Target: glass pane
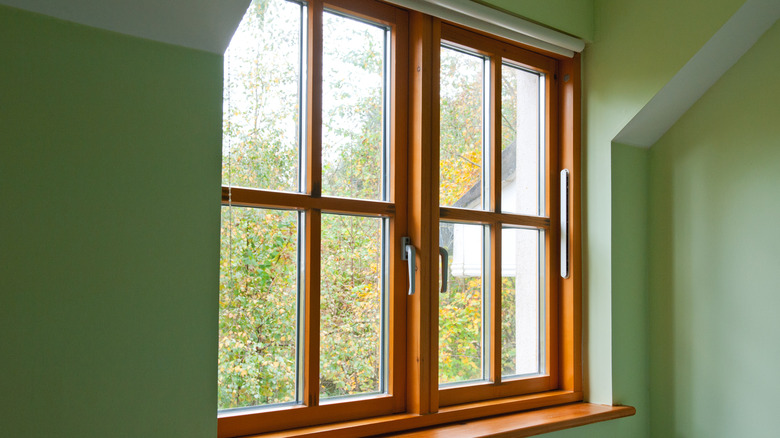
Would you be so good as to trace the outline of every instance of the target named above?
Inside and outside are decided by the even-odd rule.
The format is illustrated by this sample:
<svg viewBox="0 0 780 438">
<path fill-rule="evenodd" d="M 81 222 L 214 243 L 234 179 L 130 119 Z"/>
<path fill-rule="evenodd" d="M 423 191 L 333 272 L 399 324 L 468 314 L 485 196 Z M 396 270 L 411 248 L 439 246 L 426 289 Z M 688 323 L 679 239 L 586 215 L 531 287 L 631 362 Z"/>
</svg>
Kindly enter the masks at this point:
<svg viewBox="0 0 780 438">
<path fill-rule="evenodd" d="M 222 409 L 291 402 L 296 400 L 296 358 L 298 283 L 298 216 L 296 212 L 236 207 L 222 207 L 219 313 L 218 393 L 218 408 Z"/>
<path fill-rule="evenodd" d="M 382 348 L 382 321 L 384 280 L 382 219 L 376 218 L 328 214 L 322 214 L 321 284 L 320 394 L 323 398 L 381 392 L 383 388 L 381 378 L 383 365 Z"/>
<path fill-rule="evenodd" d="M 542 177 L 544 157 L 541 152 L 543 143 L 542 132 L 542 110 L 540 106 L 541 78 L 538 74 L 507 65 L 502 65 L 502 74 L 502 212 L 531 215 L 544 215 L 544 210 L 539 200 L 543 197 L 543 186 L 540 182 Z"/>
<path fill-rule="evenodd" d="M 484 249 L 484 238 L 485 228 L 481 225 L 473 225 L 441 222 L 440 227 L 440 246 L 446 249 L 449 255 L 448 280 L 448 291 L 440 295 L 439 320 L 439 384 L 484 379 L 483 361 L 485 340 L 483 335 L 484 295 L 483 283 Z"/>
<path fill-rule="evenodd" d="M 444 47 L 441 47 L 440 119 L 440 205 L 474 209 L 483 209 L 482 169 L 483 157 L 483 117 L 484 111 L 483 92 L 485 67 L 483 58 Z"/>
<path fill-rule="evenodd" d="M 302 75 L 301 56 L 301 5 L 283 0 L 253 0 L 235 34 L 225 55 L 224 111 L 223 128 L 223 184 L 273 190 L 299 191 L 299 145 L 301 141 L 301 79 Z"/>
<path fill-rule="evenodd" d="M 384 199 L 383 176 L 386 123 L 385 87 L 386 81 L 386 29 L 328 12 L 324 14 L 323 59 L 322 195 L 377 200 Z"/>
<path fill-rule="evenodd" d="M 502 233 L 502 376 L 510 376 L 541 373 L 544 369 L 543 363 L 544 351 L 543 309 L 544 297 L 544 266 L 543 248 L 544 236 L 543 231 L 527 229 L 503 228 Z"/>
</svg>

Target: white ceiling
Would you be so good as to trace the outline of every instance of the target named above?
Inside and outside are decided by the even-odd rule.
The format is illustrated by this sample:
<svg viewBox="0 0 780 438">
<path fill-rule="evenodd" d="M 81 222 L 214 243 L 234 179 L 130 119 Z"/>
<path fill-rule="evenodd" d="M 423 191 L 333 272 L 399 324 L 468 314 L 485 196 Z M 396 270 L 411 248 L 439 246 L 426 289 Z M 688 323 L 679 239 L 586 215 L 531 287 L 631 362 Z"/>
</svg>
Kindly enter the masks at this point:
<svg viewBox="0 0 780 438">
<path fill-rule="evenodd" d="M 90 26 L 130 35 L 219 54 L 223 54 L 251 0 L 0 0 L 0 4 L 11 6 Z"/>
</svg>

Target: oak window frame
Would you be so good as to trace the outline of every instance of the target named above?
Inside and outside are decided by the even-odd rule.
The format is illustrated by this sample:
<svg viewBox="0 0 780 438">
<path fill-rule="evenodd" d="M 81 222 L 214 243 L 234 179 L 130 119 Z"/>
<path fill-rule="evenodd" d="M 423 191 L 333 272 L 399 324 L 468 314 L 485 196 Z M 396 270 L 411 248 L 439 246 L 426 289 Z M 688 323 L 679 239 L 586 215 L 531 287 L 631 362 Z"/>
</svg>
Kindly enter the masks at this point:
<svg viewBox="0 0 780 438">
<path fill-rule="evenodd" d="M 579 55 L 569 58 L 528 48 L 482 32 L 456 25 L 416 12 L 411 12 L 411 58 L 415 66 L 411 85 L 410 131 L 410 235 L 422 253 L 418 289 L 424 292 L 410 307 L 410 358 L 417 357 L 416 364 L 428 364 L 412 369 L 407 378 L 425 390 L 407 397 L 413 411 L 420 414 L 440 413 L 444 407 L 467 409 L 469 405 L 488 403 L 496 414 L 512 411 L 504 409 L 516 402 L 536 407 L 582 400 L 581 361 L 581 296 L 580 159 L 580 72 Z M 426 231 L 437 229 L 440 219 L 491 224 L 491 259 L 500 256 L 500 247 L 495 244 L 497 224 L 505 223 L 549 230 L 546 237 L 546 274 L 548 303 L 546 348 L 548 373 L 544 376 L 502 382 L 496 353 L 488 365 L 492 382 L 479 382 L 440 389 L 436 377 L 438 349 L 431 347 L 438 338 L 438 278 L 424 275 L 426 271 L 438 272 L 438 234 Z M 491 58 L 491 84 L 499 84 L 501 57 L 546 75 L 547 125 L 547 172 L 545 189 L 547 217 L 525 217 L 500 212 L 500 195 L 495 188 L 500 187 L 500 120 L 492 116 L 490 164 L 493 189 L 488 211 L 473 211 L 439 206 L 438 197 L 438 176 L 439 102 L 439 53 L 442 42 L 457 45 Z M 570 277 L 563 279 L 559 275 L 558 229 L 558 171 L 568 169 L 570 173 L 569 219 Z M 492 299 L 491 342 L 500 346 L 500 323 L 495 315 L 500 314 L 500 300 Z M 500 295 L 500 275 L 494 262 L 491 268 L 491 294 Z M 495 85 L 491 91 L 491 113 L 500 112 L 500 90 Z M 415 198 L 414 191 L 431 193 Z"/>
<path fill-rule="evenodd" d="M 581 356 L 580 95 L 579 55 L 570 58 L 534 49 L 414 11 L 371 0 L 308 0 L 307 56 L 306 193 L 286 193 L 223 186 L 223 205 L 293 209 L 305 212 L 305 244 L 304 345 L 304 383 L 302 404 L 227 413 L 218 417 L 218 437 L 230 437 L 279 432 L 286 436 L 320 433 L 353 436 L 393 432 L 582 401 Z M 438 225 L 441 218 L 491 225 L 491 258 L 501 255 L 498 234 L 502 224 L 522 225 L 546 230 L 546 375 L 501 382 L 500 365 L 500 299 L 491 299 L 490 340 L 497 347 L 489 364 L 491 381 L 438 388 Z M 467 211 L 439 206 L 438 158 L 439 118 L 439 51 L 442 41 L 469 48 L 491 58 L 491 83 L 500 85 L 502 58 L 546 75 L 546 216 L 538 217 L 500 213 L 500 186 L 500 117 L 492 117 L 491 144 L 492 192 L 488 211 Z M 322 211 L 390 218 L 389 332 L 390 337 L 388 394 L 319 402 L 319 221 Z M 391 170 L 394 181 L 388 202 L 321 197 L 322 73 L 322 10 L 329 9 L 382 24 L 391 30 Z M 567 168 L 571 176 L 569 203 L 570 277 L 563 279 L 558 274 L 558 173 Z M 397 242 L 407 234 L 418 251 L 417 294 L 406 296 L 407 278 Z M 500 297 L 500 269 L 494 262 L 490 271 L 491 293 Z M 500 112 L 500 88 L 491 88 L 491 112 Z"/>
</svg>

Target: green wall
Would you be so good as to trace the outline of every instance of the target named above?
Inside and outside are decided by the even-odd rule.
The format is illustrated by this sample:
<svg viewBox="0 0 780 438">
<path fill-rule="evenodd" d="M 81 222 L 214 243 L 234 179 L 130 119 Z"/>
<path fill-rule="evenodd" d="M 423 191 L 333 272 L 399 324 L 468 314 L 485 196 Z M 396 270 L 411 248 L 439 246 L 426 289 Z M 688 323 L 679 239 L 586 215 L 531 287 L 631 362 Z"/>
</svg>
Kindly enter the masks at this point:
<svg viewBox="0 0 780 438">
<path fill-rule="evenodd" d="M 776 364 L 780 361 L 780 319 L 776 313 L 780 305 L 780 235 L 777 229 L 780 212 L 780 103 L 780 85 L 777 80 L 780 69 L 780 24 L 775 24 L 742 59 L 719 80 L 650 150 L 651 184 L 651 253 L 652 423 L 653 437 L 775 437 L 780 429 L 776 398 L 780 385 Z"/>
<path fill-rule="evenodd" d="M 10 437 L 214 437 L 216 433 L 216 347 L 219 231 L 222 57 L 115 34 L 0 6 L 0 336 L 0 435 Z"/>
<path fill-rule="evenodd" d="M 651 177 L 648 151 L 612 143 L 612 139 L 730 17 L 742 4 L 744 0 L 716 0 L 705 4 L 695 0 L 626 1 L 596 0 L 594 4 L 594 38 L 583 53 L 583 102 L 584 244 L 585 374 L 587 398 L 596 403 L 628 404 L 637 407 L 637 416 L 557 433 L 549 436 L 580 438 L 614 436 L 637 437 L 650 436 L 651 418 L 660 418 L 651 408 L 651 394 L 656 390 L 649 371 L 657 364 L 651 360 L 651 324 L 648 257 L 651 240 L 647 238 L 652 216 L 648 201 Z M 653 434 L 664 438 L 676 435 Z"/>
<path fill-rule="evenodd" d="M 595 5 L 595 39 L 585 50 L 583 64 L 584 92 L 584 175 L 585 267 L 586 271 L 585 292 L 587 315 L 586 332 L 588 347 L 586 370 L 589 378 L 591 399 L 597 402 L 616 402 L 645 405 L 636 395 L 644 392 L 647 399 L 647 373 L 640 368 L 634 378 L 625 378 L 626 368 L 634 369 L 636 348 L 647 348 L 646 301 L 646 285 L 641 276 L 630 275 L 622 269 L 626 257 L 641 265 L 643 258 L 642 243 L 647 232 L 633 221 L 637 214 L 621 201 L 645 190 L 642 172 L 631 172 L 637 159 L 635 152 L 613 153 L 627 148 L 612 144 L 612 139 L 631 119 L 728 19 L 741 4 L 741 0 L 719 0 L 710 2 L 712 8 L 703 8 L 697 0 L 625 1 L 596 1 Z M 622 317 L 628 314 L 636 317 L 629 319 Z"/>
</svg>

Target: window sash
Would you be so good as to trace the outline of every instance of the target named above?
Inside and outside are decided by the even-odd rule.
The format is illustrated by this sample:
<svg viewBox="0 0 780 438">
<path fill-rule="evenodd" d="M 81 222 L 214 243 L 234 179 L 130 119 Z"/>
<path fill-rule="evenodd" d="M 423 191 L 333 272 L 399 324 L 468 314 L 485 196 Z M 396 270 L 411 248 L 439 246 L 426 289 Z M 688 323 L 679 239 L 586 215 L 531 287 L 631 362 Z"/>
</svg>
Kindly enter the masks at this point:
<svg viewBox="0 0 780 438">
<path fill-rule="evenodd" d="M 488 332 L 488 380 L 457 385 L 447 385 L 439 388 L 439 407 L 552 390 L 558 386 L 557 362 L 558 340 L 553 326 L 557 324 L 558 304 L 558 284 L 555 277 L 559 248 L 552 243 L 558 242 L 558 230 L 550 224 L 558 223 L 558 211 L 553 194 L 558 192 L 550 175 L 557 175 L 558 160 L 553 115 L 558 111 L 553 80 L 543 82 L 545 100 L 543 129 L 545 178 L 543 216 L 537 216 L 503 213 L 501 206 L 501 105 L 502 65 L 507 62 L 544 75 L 554 76 L 557 68 L 554 61 L 547 58 L 540 59 L 537 55 L 502 42 L 446 23 L 441 23 L 440 43 L 432 49 L 439 50 L 442 45 L 459 47 L 468 52 L 481 54 L 490 61 L 489 78 L 486 82 L 490 84 L 487 99 L 489 126 L 484 127 L 489 135 L 489 144 L 484 145 L 489 163 L 485 163 L 489 179 L 487 183 L 488 211 L 469 210 L 437 206 L 441 220 L 487 224 L 490 228 L 489 251 L 490 269 L 484 279 L 490 294 L 487 300 L 490 304 L 488 326 L 483 329 Z M 505 225 L 514 225 L 544 231 L 545 300 L 543 304 L 545 369 L 539 375 L 504 378 L 501 371 L 502 340 L 501 335 L 501 228 Z M 438 114 L 438 106 L 432 110 Z"/>
<path fill-rule="evenodd" d="M 405 362 L 404 342 L 406 281 L 397 245 L 391 244 L 405 234 L 406 222 L 397 218 L 406 204 L 405 165 L 405 143 L 406 83 L 405 79 L 407 38 L 405 12 L 377 2 L 347 0 L 307 1 L 306 43 L 305 115 L 303 158 L 304 163 L 303 194 L 241 187 L 222 187 L 223 205 L 297 210 L 303 213 L 300 227 L 303 237 L 299 250 L 303 255 L 302 331 L 301 342 L 302 391 L 300 404 L 261 406 L 224 411 L 219 413 L 219 436 L 231 436 L 265 432 L 292 427 L 388 414 L 399 411 L 403 405 Z M 391 316 L 384 324 L 389 347 L 385 348 L 387 365 L 383 374 L 383 393 L 351 396 L 320 400 L 320 306 L 322 215 L 331 213 L 383 218 L 386 239 L 387 283 L 386 305 Z M 385 108 L 390 107 L 388 134 L 383 138 L 390 152 L 381 158 L 390 173 L 382 176 L 391 183 L 382 190 L 385 200 L 369 200 L 321 196 L 322 180 L 322 96 L 323 16 L 325 10 L 340 13 L 389 28 L 389 53 L 385 54 L 387 63 L 385 87 L 390 84 L 390 95 L 385 91 L 383 99 Z"/>
</svg>

